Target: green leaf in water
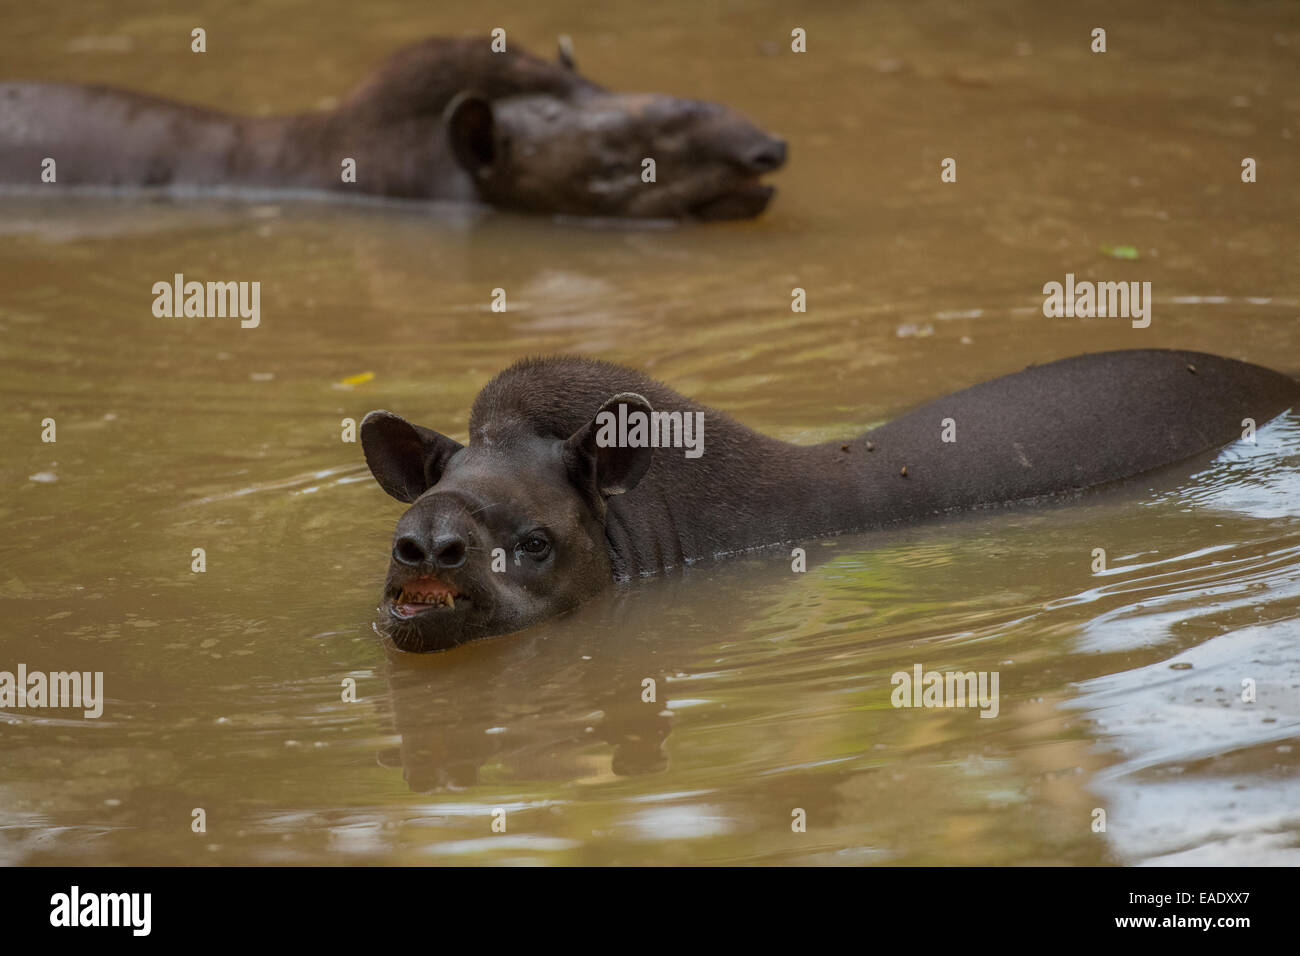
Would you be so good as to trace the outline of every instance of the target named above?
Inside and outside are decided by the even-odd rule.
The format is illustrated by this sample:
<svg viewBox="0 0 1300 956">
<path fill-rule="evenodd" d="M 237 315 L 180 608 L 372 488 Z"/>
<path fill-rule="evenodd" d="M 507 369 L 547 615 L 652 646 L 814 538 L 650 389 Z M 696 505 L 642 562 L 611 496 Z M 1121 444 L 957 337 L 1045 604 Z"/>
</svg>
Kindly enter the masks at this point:
<svg viewBox="0 0 1300 956">
<path fill-rule="evenodd" d="M 1100 251 L 1117 259 L 1135 260 L 1139 258 L 1139 254 L 1136 247 L 1126 245 L 1114 246 L 1104 244 L 1100 246 Z"/>
</svg>

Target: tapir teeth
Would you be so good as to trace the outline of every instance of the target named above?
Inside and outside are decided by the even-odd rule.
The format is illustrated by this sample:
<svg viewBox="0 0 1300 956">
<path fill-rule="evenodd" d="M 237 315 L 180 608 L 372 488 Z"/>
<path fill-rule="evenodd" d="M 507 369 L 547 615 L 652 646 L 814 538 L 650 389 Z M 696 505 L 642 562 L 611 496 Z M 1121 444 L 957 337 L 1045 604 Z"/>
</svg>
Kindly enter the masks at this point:
<svg viewBox="0 0 1300 956">
<path fill-rule="evenodd" d="M 403 589 L 398 596 L 397 603 L 406 604 L 424 604 L 434 606 L 446 606 L 454 609 L 454 595 L 449 592 L 437 592 L 433 593 L 417 592 L 409 592 Z"/>
</svg>

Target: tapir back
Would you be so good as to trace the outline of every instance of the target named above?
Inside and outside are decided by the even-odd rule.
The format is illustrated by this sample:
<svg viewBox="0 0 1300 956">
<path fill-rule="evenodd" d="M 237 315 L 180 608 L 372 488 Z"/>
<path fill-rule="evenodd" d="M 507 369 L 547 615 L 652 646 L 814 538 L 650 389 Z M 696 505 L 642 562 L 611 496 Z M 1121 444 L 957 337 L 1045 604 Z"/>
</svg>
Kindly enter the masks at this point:
<svg viewBox="0 0 1300 956">
<path fill-rule="evenodd" d="M 55 160 L 54 183 L 61 185 L 140 186 L 173 184 L 210 185 L 222 183 L 227 156 L 241 138 L 236 120 L 225 114 L 140 93 L 95 86 L 16 82 L 0 84 L 0 184 L 48 188 L 49 179 L 42 180 L 45 159 Z"/>
<path fill-rule="evenodd" d="M 1287 376 L 1262 367 L 1202 353 L 1165 350 L 1135 350 L 1091 354 L 1058 361 L 983 383 L 930 403 L 865 435 L 850 448 L 863 464 L 865 524 L 909 519 L 928 514 L 1067 493 L 1133 477 L 1184 460 L 1242 437 L 1247 418 L 1259 426 L 1300 402 L 1300 384 Z"/>
</svg>

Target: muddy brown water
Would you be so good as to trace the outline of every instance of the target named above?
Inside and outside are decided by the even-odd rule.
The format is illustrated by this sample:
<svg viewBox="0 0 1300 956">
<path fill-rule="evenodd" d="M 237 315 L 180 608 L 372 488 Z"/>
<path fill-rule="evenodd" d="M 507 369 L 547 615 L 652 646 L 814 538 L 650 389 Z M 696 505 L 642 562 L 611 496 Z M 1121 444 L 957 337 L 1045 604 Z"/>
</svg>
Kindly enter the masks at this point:
<svg viewBox="0 0 1300 956">
<path fill-rule="evenodd" d="M 681 228 L 605 227 L 398 204 L 0 196 L 1 669 L 104 671 L 104 716 L 7 708 L 0 717 L 0 860 L 12 863 L 1300 863 L 1300 417 L 1287 416 L 1220 454 L 1081 502 L 987 513 L 881 533 L 808 543 L 808 572 L 792 574 L 788 552 L 762 553 L 616 589 L 566 619 L 439 656 L 388 656 L 370 630 L 398 506 L 373 484 L 339 423 L 383 406 L 462 439 L 470 400 L 490 375 L 522 355 L 566 350 L 633 364 L 759 429 L 798 442 L 854 434 L 933 397 L 1032 363 L 1105 348 L 1168 346 L 1212 351 L 1300 373 L 1299 18 L 1293 3 L 1101 4 L 1076 11 L 1035 3 L 828 4 L 796 15 L 773 3 L 562 3 L 512 10 L 499 4 L 200 4 L 199 15 L 158 3 L 63 5 L 7 15 L 0 56 L 5 77 L 109 82 L 253 112 L 310 108 L 341 92 L 395 45 L 420 36 L 507 28 L 511 40 L 541 51 L 571 33 L 583 71 L 608 85 L 722 99 L 790 140 L 792 156 L 769 214 L 752 222 Z M 262 324 L 153 317 L 151 285 L 175 274 L 262 282 Z M 1153 324 L 1043 318 L 1041 286 L 1066 275 L 1153 283 Z M 924 669 L 999 672 L 1000 712 L 892 708 L 891 674 Z M 192 26 L 209 29 L 209 54 L 187 51 Z M 808 53 L 787 52 L 792 27 L 808 30 Z M 1089 52 L 1092 27 L 1108 28 L 1108 53 Z M 958 183 L 940 184 L 939 163 L 957 158 Z M 792 288 L 807 289 L 808 312 L 791 313 Z M 1258 160 L 1258 183 L 1239 179 L 1246 156 Z M 508 312 L 489 310 L 492 289 L 507 290 Z M 57 420 L 57 443 L 39 441 L 45 417 Z M 640 701 L 644 678 L 658 682 L 655 704 Z M 206 549 L 207 571 L 191 572 L 192 549 Z M 1093 548 L 1106 549 L 1108 570 L 1092 572 Z M 806 811 L 807 833 L 791 832 L 794 808 Z"/>
</svg>

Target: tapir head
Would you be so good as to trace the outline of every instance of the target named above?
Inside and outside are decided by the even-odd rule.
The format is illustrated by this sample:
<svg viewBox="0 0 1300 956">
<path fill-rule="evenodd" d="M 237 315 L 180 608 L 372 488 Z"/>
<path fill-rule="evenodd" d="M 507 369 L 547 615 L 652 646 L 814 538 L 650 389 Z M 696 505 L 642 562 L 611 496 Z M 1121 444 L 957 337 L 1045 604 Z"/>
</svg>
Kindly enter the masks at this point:
<svg viewBox="0 0 1300 956">
<path fill-rule="evenodd" d="M 650 447 L 601 447 L 594 418 L 621 403 L 650 415 L 649 401 L 639 395 L 624 392 L 609 399 L 588 424 L 567 437 L 540 435 L 526 428 L 495 430 L 491 439 L 465 445 L 385 411 L 371 411 L 362 422 L 361 435 L 366 461 L 382 489 L 410 506 L 396 524 L 390 565 L 379 612 L 381 631 L 398 649 L 417 652 L 444 650 L 478 638 L 514 631 L 572 608 L 610 583 L 612 573 L 604 533 L 607 500 L 634 487 L 651 464 Z"/>
<path fill-rule="evenodd" d="M 754 217 L 764 210 L 776 190 L 759 178 L 785 164 L 786 144 L 721 104 L 657 94 L 632 94 L 598 91 L 563 100 L 546 94 L 491 101 L 466 93 L 448 107 L 447 131 L 452 151 L 484 200 L 496 206 L 537 213 L 580 216 L 718 220 Z"/>
<path fill-rule="evenodd" d="M 558 62 L 541 59 L 512 45 L 509 52 L 494 52 L 487 38 L 432 38 L 401 49 L 355 90 L 341 108 L 346 124 L 362 123 L 363 138 L 383 140 L 384 131 L 401 130 L 415 140 L 385 151 L 392 162 L 416 155 L 430 123 L 440 124 L 440 137 L 484 203 L 525 212 L 590 217 L 613 217 L 722 219 L 752 217 L 763 211 L 775 190 L 759 180 L 785 163 L 787 144 L 721 104 L 657 94 L 613 93 L 580 75 L 574 65 L 571 46 L 563 41 Z"/>
</svg>

